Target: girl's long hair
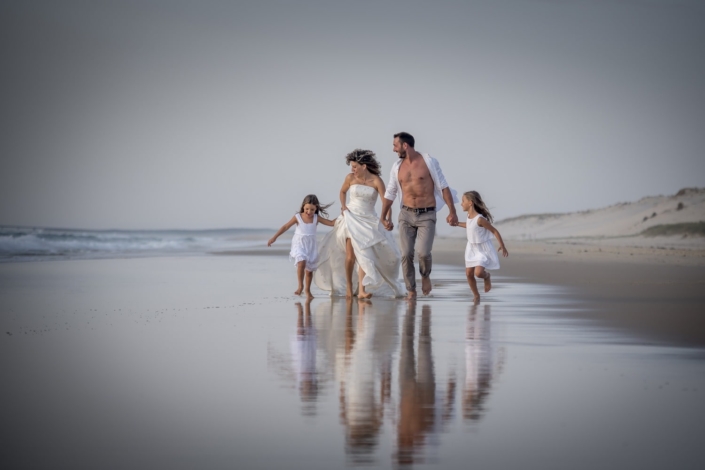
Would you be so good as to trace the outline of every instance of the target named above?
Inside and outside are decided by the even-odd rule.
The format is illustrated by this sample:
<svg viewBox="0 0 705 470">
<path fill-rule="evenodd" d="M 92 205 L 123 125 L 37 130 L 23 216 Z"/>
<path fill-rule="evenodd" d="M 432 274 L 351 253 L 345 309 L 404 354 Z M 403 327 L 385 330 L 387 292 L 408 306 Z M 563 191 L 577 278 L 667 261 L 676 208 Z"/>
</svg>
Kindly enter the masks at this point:
<svg viewBox="0 0 705 470">
<path fill-rule="evenodd" d="M 372 151 L 358 148 L 354 150 L 346 156 L 346 164 L 349 166 L 351 162 L 355 162 L 361 165 L 366 165 L 367 170 L 371 173 L 377 176 L 381 176 L 381 166 L 379 162 L 376 158 L 376 154 Z"/>
<path fill-rule="evenodd" d="M 333 205 L 332 203 L 325 205 L 321 205 L 316 195 L 314 194 L 308 194 L 304 199 L 302 203 L 300 208 L 299 213 L 303 213 L 304 207 L 306 204 L 310 204 L 316 206 L 316 214 L 319 214 L 327 218 L 329 217 L 326 209 Z"/>
<path fill-rule="evenodd" d="M 482 199 L 481 195 L 476 191 L 469 191 L 462 194 L 466 199 L 472 202 L 476 211 L 487 219 L 491 223 L 493 222 L 493 218 L 489 210 Z"/>
</svg>

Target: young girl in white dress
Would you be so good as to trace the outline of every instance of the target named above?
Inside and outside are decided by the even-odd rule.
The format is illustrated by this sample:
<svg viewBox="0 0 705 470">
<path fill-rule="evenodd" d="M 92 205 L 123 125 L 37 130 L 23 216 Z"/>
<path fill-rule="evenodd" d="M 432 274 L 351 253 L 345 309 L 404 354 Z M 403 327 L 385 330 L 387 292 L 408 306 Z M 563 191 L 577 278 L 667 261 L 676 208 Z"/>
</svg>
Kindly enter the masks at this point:
<svg viewBox="0 0 705 470">
<path fill-rule="evenodd" d="M 334 222 L 326 218 L 318 217 L 318 214 L 328 217 L 326 209 L 333 204 L 321 205 L 316 195 L 306 195 L 301 205 L 300 211 L 285 224 L 279 230 L 268 242 L 268 246 L 273 245 L 277 238 L 296 224 L 295 232 L 292 238 L 290 257 L 296 265 L 298 278 L 298 287 L 294 295 L 300 295 L 304 289 L 304 276 L 306 281 L 305 292 L 308 298 L 313 298 L 310 290 L 313 274 L 318 265 L 318 252 L 316 238 L 316 231 L 318 223 L 333 227 Z"/>
<path fill-rule="evenodd" d="M 499 269 L 499 258 L 490 239 L 493 233 L 499 243 L 499 250 L 505 258 L 509 255 L 499 231 L 491 223 L 493 219 L 479 193 L 475 191 L 464 192 L 461 202 L 462 209 L 467 212 L 467 221 L 458 223 L 459 227 L 466 228 L 468 242 L 467 243 L 465 253 L 466 275 L 469 285 L 474 297 L 474 302 L 479 302 L 480 296 L 475 277 L 482 278 L 484 282 L 484 291 L 489 292 L 491 288 L 491 277 L 488 269 Z"/>
</svg>

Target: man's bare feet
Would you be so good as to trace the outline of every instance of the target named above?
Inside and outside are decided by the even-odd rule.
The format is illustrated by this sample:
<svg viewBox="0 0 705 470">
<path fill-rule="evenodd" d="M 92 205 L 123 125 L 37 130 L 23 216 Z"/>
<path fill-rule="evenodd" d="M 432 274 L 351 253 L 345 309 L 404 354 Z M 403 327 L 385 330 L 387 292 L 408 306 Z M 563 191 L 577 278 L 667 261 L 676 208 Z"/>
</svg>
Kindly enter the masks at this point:
<svg viewBox="0 0 705 470">
<path fill-rule="evenodd" d="M 491 289 L 491 283 L 490 274 L 487 270 L 486 272 L 486 276 L 484 279 L 484 290 L 485 292 L 489 292 Z"/>
<path fill-rule="evenodd" d="M 303 287 L 299 287 L 294 293 L 296 295 L 301 295 L 302 291 L 303 291 Z"/>
<path fill-rule="evenodd" d="M 422 277 L 422 292 L 424 295 L 428 295 L 431 291 L 432 289 L 432 285 L 431 281 L 429 277 Z"/>
<path fill-rule="evenodd" d="M 408 291 L 408 293 L 406 299 L 407 300 L 416 300 L 417 296 L 417 295 L 416 291 Z"/>
</svg>

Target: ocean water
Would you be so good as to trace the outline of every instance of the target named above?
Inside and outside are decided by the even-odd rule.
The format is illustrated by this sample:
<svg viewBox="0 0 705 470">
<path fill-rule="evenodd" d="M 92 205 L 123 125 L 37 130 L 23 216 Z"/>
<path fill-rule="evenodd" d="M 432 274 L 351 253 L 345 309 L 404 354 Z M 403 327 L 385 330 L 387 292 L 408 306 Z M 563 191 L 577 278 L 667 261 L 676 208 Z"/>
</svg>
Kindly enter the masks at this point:
<svg viewBox="0 0 705 470">
<path fill-rule="evenodd" d="M 240 228 L 205 230 L 87 230 L 17 227 L 2 226 L 0 230 L 0 262 L 41 261 L 60 259 L 82 259 L 147 256 L 199 254 L 233 250 L 266 248 L 266 241 L 275 231 L 271 229 L 244 229 Z M 286 240 L 286 234 L 280 241 Z"/>
</svg>

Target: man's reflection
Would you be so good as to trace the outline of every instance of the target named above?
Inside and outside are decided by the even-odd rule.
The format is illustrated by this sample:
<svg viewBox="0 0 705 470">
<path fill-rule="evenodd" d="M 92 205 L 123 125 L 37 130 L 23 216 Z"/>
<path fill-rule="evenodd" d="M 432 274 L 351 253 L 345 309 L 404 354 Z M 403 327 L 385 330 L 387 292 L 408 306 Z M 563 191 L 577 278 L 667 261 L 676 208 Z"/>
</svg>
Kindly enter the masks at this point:
<svg viewBox="0 0 705 470">
<path fill-rule="evenodd" d="M 439 432 L 441 427 L 452 415 L 452 404 L 454 400 L 455 381 L 453 377 L 449 378 L 446 395 L 443 403 L 436 404 L 436 388 L 432 350 L 431 327 L 431 305 L 423 305 L 419 329 L 417 350 L 418 362 L 414 350 L 416 314 L 416 302 L 408 302 L 400 336 L 401 340 L 399 359 L 399 412 L 397 428 L 397 452 L 396 457 L 399 464 L 413 464 L 418 451 L 425 445 L 429 434 Z"/>
<path fill-rule="evenodd" d="M 480 420 L 483 409 L 483 404 L 489 394 L 492 380 L 492 351 L 490 337 L 491 316 L 490 305 L 485 303 L 483 310 L 479 305 L 472 305 L 467 318 L 465 352 L 466 367 L 463 397 L 463 417 L 468 420 Z"/>
</svg>

